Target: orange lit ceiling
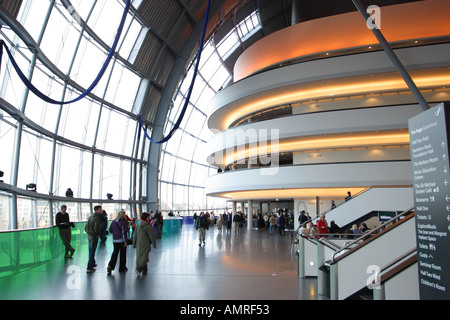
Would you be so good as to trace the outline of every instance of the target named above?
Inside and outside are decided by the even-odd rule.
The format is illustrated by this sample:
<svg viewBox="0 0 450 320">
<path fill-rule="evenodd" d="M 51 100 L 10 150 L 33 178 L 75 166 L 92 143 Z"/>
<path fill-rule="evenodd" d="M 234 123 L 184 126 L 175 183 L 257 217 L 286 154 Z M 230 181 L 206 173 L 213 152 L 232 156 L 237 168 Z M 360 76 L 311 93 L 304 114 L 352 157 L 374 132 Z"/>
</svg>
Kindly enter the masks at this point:
<svg viewBox="0 0 450 320">
<path fill-rule="evenodd" d="M 234 81 L 240 80 L 265 68 L 304 56 L 353 48 L 369 46 L 379 44 L 372 31 L 367 26 L 362 16 L 358 11 L 344 14 L 317 19 L 297 24 L 274 33 L 257 42 L 247 49 L 238 59 L 234 68 Z M 450 11 L 450 0 L 426 0 L 417 2 L 382 7 L 380 12 L 380 29 L 387 41 L 391 43 L 395 42 L 440 37 L 450 35 L 450 25 L 448 15 Z"/>
<path fill-rule="evenodd" d="M 325 198 L 341 198 L 346 196 L 349 190 L 352 194 L 356 194 L 366 188 L 363 187 L 358 188 L 353 187 L 349 188 L 307 188 L 285 189 L 252 190 L 246 191 L 225 192 L 214 194 L 215 196 L 228 198 L 230 200 L 243 200 L 250 199 L 254 200 L 263 199 L 280 199 L 278 200 L 297 198 L 314 198 L 318 197 Z"/>
<path fill-rule="evenodd" d="M 256 146 L 248 148 L 237 148 L 237 151 L 231 150 L 225 152 L 224 162 L 226 165 L 246 159 L 253 158 L 260 156 L 275 155 L 280 153 L 289 152 L 311 150 L 347 148 L 358 147 L 386 146 L 393 145 L 407 145 L 410 143 L 408 130 L 390 130 L 392 131 L 363 132 L 359 133 L 326 135 L 303 138 L 302 137 L 296 138 L 285 139 L 276 144 L 273 143 L 266 147 L 260 147 Z"/>
<path fill-rule="evenodd" d="M 366 94 L 388 92 L 396 92 L 410 90 L 401 75 L 396 72 L 383 73 L 349 77 L 302 83 L 274 89 L 255 94 L 236 101 L 225 106 L 213 113 L 210 118 L 210 125 L 219 130 L 225 130 L 229 128 L 231 124 L 245 116 L 271 107 L 304 101 Z M 442 68 L 421 69 L 408 71 L 416 85 L 420 89 L 437 88 L 441 88 L 445 86 L 450 86 L 450 67 L 440 67 Z"/>
</svg>

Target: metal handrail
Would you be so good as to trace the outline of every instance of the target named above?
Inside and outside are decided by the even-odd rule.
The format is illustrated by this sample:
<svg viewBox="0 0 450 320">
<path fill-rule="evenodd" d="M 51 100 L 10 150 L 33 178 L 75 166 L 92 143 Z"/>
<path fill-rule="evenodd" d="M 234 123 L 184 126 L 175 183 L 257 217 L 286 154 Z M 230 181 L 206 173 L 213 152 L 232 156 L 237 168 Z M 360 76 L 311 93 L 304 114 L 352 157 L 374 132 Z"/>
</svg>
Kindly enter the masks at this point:
<svg viewBox="0 0 450 320">
<path fill-rule="evenodd" d="M 342 201 L 337 204 L 335 204 L 335 208 L 331 208 L 324 211 L 322 213 L 326 215 L 328 213 L 342 205 L 360 195 L 372 189 L 372 187 L 368 187 L 358 192 L 354 195 L 351 196 L 351 199 Z M 320 217 L 320 214 L 319 215 Z"/>
<path fill-rule="evenodd" d="M 384 229 L 390 226 L 397 221 L 400 217 L 412 212 L 414 209 L 414 207 L 411 207 L 411 208 L 402 212 L 396 216 L 382 224 L 382 225 L 372 230 L 369 230 L 364 233 L 356 239 L 345 245 L 340 249 L 333 253 L 333 254 L 330 261 L 335 263 L 335 257 L 337 253 L 341 253 L 344 250 L 351 250 L 350 247 L 357 243 L 359 243 L 364 239 L 368 237 L 378 233 L 382 233 L 383 229 Z"/>
</svg>

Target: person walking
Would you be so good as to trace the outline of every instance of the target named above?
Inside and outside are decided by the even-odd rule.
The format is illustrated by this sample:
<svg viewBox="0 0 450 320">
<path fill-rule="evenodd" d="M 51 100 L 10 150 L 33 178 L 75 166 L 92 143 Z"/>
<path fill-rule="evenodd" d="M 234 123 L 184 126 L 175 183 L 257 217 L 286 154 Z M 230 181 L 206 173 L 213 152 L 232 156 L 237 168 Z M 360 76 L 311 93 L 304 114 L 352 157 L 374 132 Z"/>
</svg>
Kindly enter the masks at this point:
<svg viewBox="0 0 450 320">
<path fill-rule="evenodd" d="M 101 244 L 105 244 L 106 242 L 106 234 L 108 221 L 108 217 L 106 211 L 104 210 L 102 210 L 100 217 L 100 240 Z"/>
<path fill-rule="evenodd" d="M 147 264 L 149 261 L 149 254 L 151 250 L 151 245 L 156 250 L 156 241 L 154 231 L 150 223 L 149 214 L 144 211 L 141 215 L 141 219 L 136 227 L 135 234 L 133 242 L 133 248 L 136 248 L 136 272 L 138 276 L 148 273 L 148 268 Z"/>
<path fill-rule="evenodd" d="M 285 234 L 285 229 L 286 219 L 283 213 L 281 213 L 279 217 L 277 222 L 278 232 L 280 236 L 284 236 Z"/>
<path fill-rule="evenodd" d="M 76 226 L 70 222 L 70 217 L 67 212 L 67 208 L 66 204 L 61 206 L 61 211 L 56 214 L 55 220 L 56 224 L 59 228 L 60 237 L 65 247 L 65 258 L 71 258 L 76 250 L 71 246 L 71 228 Z"/>
<path fill-rule="evenodd" d="M 271 214 L 269 221 L 269 225 L 270 235 L 273 235 L 274 233 L 274 229 L 277 222 L 277 220 L 274 214 Z"/>
<path fill-rule="evenodd" d="M 102 205 L 98 205 L 94 207 L 94 213 L 89 217 L 87 222 L 85 226 L 85 231 L 88 236 L 89 252 L 89 256 L 87 268 L 87 273 L 91 273 L 95 272 L 96 263 L 95 259 L 95 255 L 97 247 L 100 234 L 100 215 L 102 211 Z"/>
<path fill-rule="evenodd" d="M 236 213 L 233 218 L 233 220 L 235 228 L 235 233 L 240 233 L 240 227 L 241 219 L 241 215 L 238 213 Z"/>
<path fill-rule="evenodd" d="M 110 260 L 108 264 L 107 271 L 109 275 L 115 268 L 119 254 L 120 254 L 119 268 L 119 272 L 124 272 L 128 271 L 126 264 L 126 258 L 128 239 L 129 222 L 127 221 L 125 212 L 124 210 L 120 210 L 115 220 L 113 220 L 109 228 L 109 231 L 112 235 L 113 239 L 113 243 L 114 249 Z"/>
<path fill-rule="evenodd" d="M 205 216 L 204 212 L 201 212 L 199 217 L 197 219 L 195 227 L 199 232 L 199 245 L 200 247 L 203 241 L 203 246 L 205 246 L 206 230 L 210 229 L 209 228 L 207 217 Z"/>
<path fill-rule="evenodd" d="M 223 218 L 222 214 L 219 214 L 218 220 L 217 223 L 218 229 L 220 233 L 222 232 Z"/>
</svg>

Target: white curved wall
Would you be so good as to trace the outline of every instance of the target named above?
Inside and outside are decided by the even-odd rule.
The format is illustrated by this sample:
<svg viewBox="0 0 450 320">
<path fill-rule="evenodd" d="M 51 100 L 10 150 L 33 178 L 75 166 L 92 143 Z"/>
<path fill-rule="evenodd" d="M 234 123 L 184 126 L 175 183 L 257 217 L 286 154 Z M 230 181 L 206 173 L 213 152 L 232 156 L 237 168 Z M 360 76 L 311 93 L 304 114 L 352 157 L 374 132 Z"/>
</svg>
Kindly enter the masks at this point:
<svg viewBox="0 0 450 320">
<path fill-rule="evenodd" d="M 410 161 L 394 161 L 392 162 L 379 162 L 357 163 L 304 165 L 258 168 L 226 172 L 218 174 L 208 177 L 205 184 L 206 194 L 215 195 L 222 195 L 228 192 L 248 190 L 282 189 L 301 188 L 321 188 L 344 187 L 397 186 L 407 186 L 412 184 L 412 175 Z"/>
<path fill-rule="evenodd" d="M 323 59 L 296 64 L 267 71 L 242 80 L 218 92 L 211 101 L 207 112 L 209 117 L 208 124 L 210 129 L 224 130 L 220 123 L 221 118 L 231 112 L 240 104 L 259 94 L 263 94 L 270 90 L 308 82 L 354 76 L 396 71 L 396 70 L 384 51 L 378 51 Z M 402 63 L 407 69 L 430 68 L 449 65 L 448 57 L 450 56 L 450 44 L 438 44 L 426 46 L 406 48 L 394 50 Z"/>
<path fill-rule="evenodd" d="M 403 105 L 403 106 L 371 108 L 367 108 L 354 110 L 344 110 L 329 112 L 303 114 L 268 120 L 249 124 L 229 129 L 225 131 L 217 133 L 207 144 L 208 149 L 210 154 L 227 149 L 236 146 L 242 142 L 251 144 L 258 142 L 261 137 L 259 133 L 268 132 L 270 139 L 270 134 L 271 130 L 277 130 L 279 139 L 291 138 L 314 135 L 354 132 L 363 132 L 375 130 L 383 130 L 404 129 L 408 129 L 408 119 L 420 113 L 422 110 L 419 105 Z"/>
</svg>

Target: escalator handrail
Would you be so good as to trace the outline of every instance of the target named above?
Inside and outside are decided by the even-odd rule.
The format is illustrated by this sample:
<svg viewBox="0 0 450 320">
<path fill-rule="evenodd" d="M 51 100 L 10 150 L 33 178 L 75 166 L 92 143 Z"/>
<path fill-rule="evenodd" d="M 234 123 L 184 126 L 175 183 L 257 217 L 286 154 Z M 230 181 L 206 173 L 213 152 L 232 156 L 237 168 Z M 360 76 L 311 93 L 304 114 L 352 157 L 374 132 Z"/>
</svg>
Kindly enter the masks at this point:
<svg viewBox="0 0 450 320">
<path fill-rule="evenodd" d="M 390 227 L 393 223 L 397 222 L 400 217 L 409 214 L 413 213 L 415 207 L 411 207 L 411 208 L 402 212 L 396 216 L 391 219 L 387 221 L 377 228 L 370 230 L 367 231 L 357 238 L 355 240 L 351 241 L 335 252 L 334 252 L 330 261 L 331 263 L 335 263 L 337 260 L 335 259 L 336 255 L 336 254 L 341 253 L 342 255 L 342 251 L 347 250 L 345 251 L 353 250 L 358 247 L 350 248 L 351 247 L 356 244 L 359 246 L 365 239 L 370 237 L 374 235 L 375 234 L 382 233 L 382 231 L 388 227 Z"/>
</svg>

